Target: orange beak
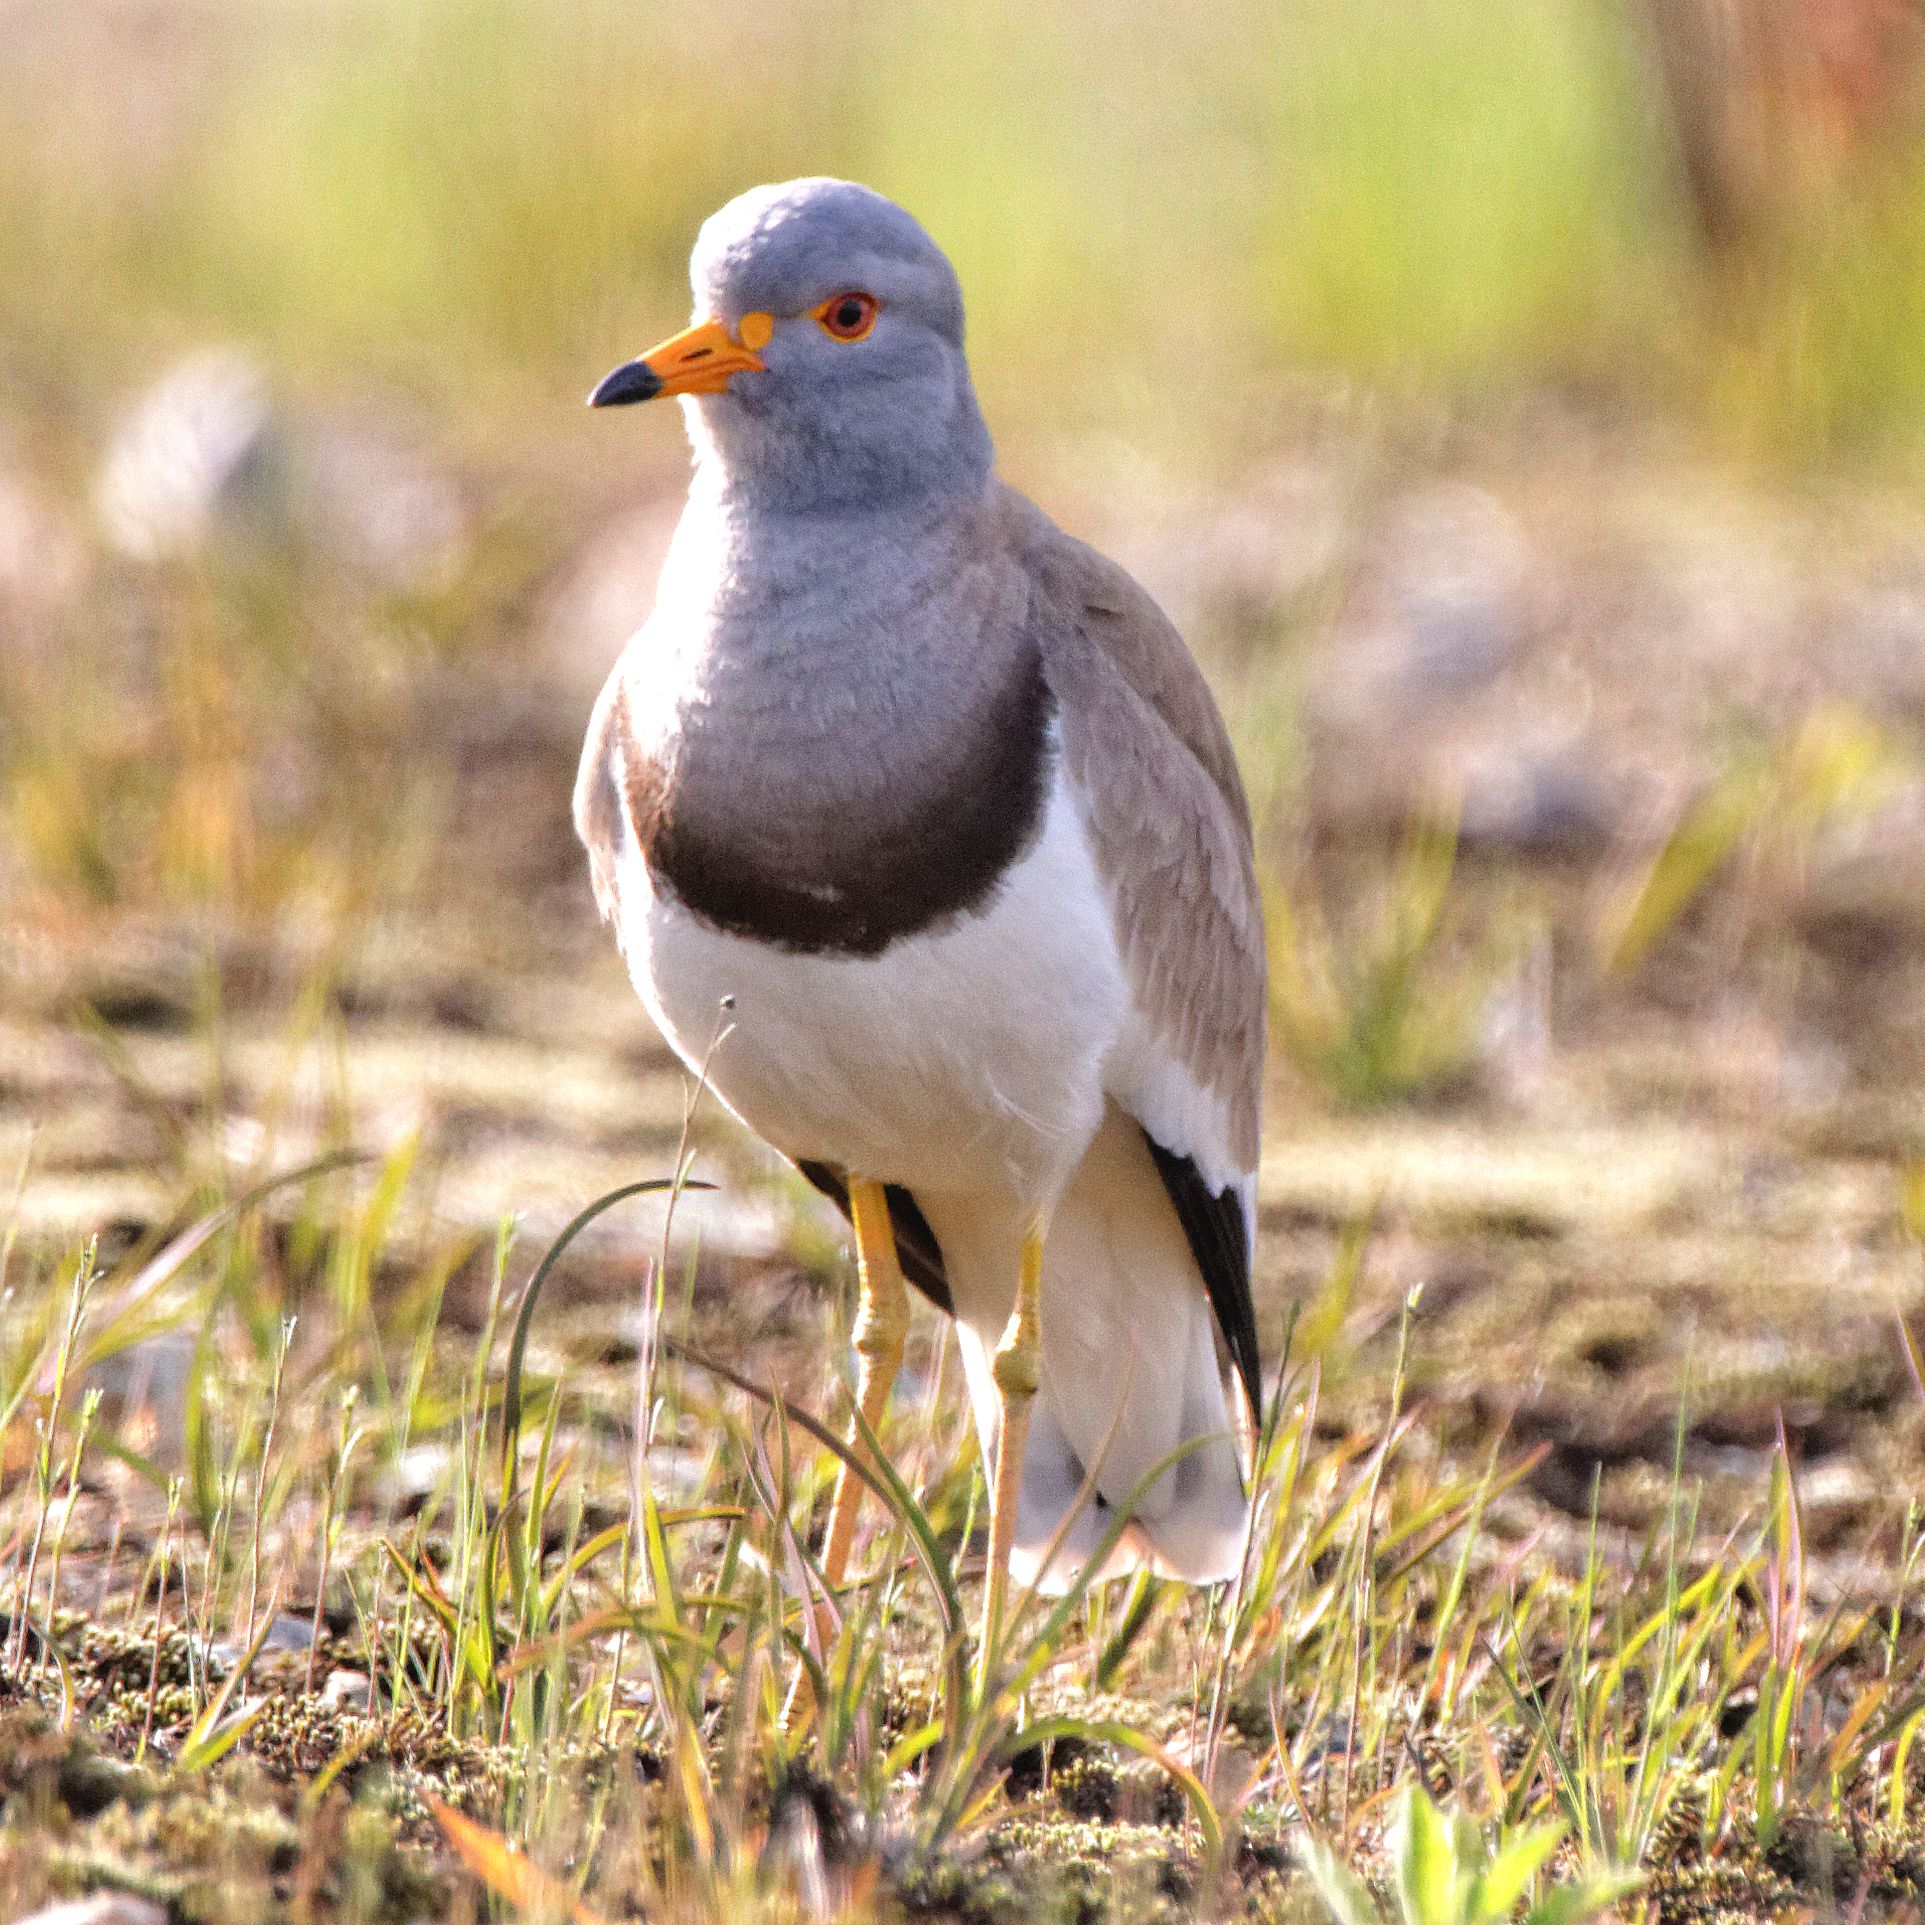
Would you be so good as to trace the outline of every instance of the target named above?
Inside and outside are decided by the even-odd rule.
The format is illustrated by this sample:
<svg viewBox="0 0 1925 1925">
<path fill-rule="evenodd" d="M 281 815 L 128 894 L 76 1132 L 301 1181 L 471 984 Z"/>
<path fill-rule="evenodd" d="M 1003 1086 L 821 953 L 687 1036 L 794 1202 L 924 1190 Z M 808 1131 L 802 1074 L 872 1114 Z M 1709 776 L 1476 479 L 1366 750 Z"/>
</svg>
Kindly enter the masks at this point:
<svg viewBox="0 0 1925 1925">
<path fill-rule="evenodd" d="M 757 351 L 766 344 L 773 332 L 773 319 L 764 313 L 744 314 L 737 335 L 731 335 L 724 322 L 712 319 L 696 323 L 656 346 L 643 356 L 617 368 L 601 381 L 588 399 L 591 407 L 626 405 L 662 396 L 716 394 L 725 390 L 733 376 L 766 368 Z"/>
</svg>

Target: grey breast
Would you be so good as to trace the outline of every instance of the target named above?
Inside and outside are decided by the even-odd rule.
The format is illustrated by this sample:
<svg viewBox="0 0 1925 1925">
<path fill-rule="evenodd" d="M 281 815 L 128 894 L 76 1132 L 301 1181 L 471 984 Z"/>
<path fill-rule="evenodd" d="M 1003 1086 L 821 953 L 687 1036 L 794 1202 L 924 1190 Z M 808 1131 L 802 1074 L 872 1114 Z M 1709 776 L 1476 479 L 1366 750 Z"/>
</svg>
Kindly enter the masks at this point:
<svg viewBox="0 0 1925 1925">
<path fill-rule="evenodd" d="M 1050 780 L 1053 698 L 1026 620 L 1026 581 L 1010 568 L 943 565 L 918 581 L 895 570 L 884 592 L 855 572 L 827 597 L 798 593 L 777 606 L 734 612 L 732 633 L 660 751 L 625 756 L 625 810 L 655 884 L 712 927 L 798 953 L 864 957 L 981 909 L 1039 832 Z"/>
</svg>

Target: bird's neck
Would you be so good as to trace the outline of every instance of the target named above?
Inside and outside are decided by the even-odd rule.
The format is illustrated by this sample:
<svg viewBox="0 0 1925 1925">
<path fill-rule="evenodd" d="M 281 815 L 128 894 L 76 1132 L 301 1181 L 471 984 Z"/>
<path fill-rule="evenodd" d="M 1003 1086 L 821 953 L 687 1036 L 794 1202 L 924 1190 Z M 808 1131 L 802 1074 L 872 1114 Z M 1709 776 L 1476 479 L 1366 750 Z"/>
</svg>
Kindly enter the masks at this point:
<svg viewBox="0 0 1925 1925">
<path fill-rule="evenodd" d="M 802 518 L 740 513 L 696 489 L 691 496 L 664 569 L 656 608 L 633 661 L 631 707 L 638 724 L 681 763 L 697 789 L 708 774 L 724 789 L 739 787 L 744 763 L 782 772 L 823 806 L 840 808 L 850 795 L 908 782 L 925 763 L 951 759 L 957 742 L 983 715 L 999 715 L 1033 673 L 1034 648 L 1025 631 L 1026 580 L 1001 540 L 1001 493 L 988 491 L 971 512 L 934 521 L 909 514 Z"/>
<path fill-rule="evenodd" d="M 774 392 L 750 401 L 733 393 L 686 399 L 683 416 L 695 459 L 694 493 L 766 522 L 883 519 L 939 520 L 968 510 L 991 485 L 995 453 L 972 388 L 964 376 L 913 393 L 845 397 L 832 409 L 799 395 Z"/>
<path fill-rule="evenodd" d="M 858 649 L 923 628 L 959 597 L 969 597 L 993 548 L 997 497 L 993 484 L 974 488 L 970 497 L 934 502 L 926 499 L 819 510 L 779 507 L 728 486 L 726 477 L 698 470 L 661 579 L 660 605 L 706 630 L 730 654 Z"/>
</svg>

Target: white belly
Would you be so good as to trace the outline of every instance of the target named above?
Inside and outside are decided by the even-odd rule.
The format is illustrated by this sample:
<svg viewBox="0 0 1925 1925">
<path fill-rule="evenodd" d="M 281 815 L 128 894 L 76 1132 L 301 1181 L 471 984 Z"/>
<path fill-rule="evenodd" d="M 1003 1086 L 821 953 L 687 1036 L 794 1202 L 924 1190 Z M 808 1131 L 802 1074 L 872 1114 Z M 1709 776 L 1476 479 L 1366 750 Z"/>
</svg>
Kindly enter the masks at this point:
<svg viewBox="0 0 1925 1925">
<path fill-rule="evenodd" d="M 622 855 L 619 889 L 621 942 L 636 986 L 664 1035 L 693 1069 L 707 1060 L 710 1086 L 748 1125 L 787 1155 L 828 1161 L 869 1177 L 932 1192 L 1003 1190 L 1031 1204 L 1052 1203 L 1102 1119 L 1102 1068 L 1123 1027 L 1128 993 L 1109 915 L 1077 809 L 1058 773 L 1039 837 L 979 911 L 862 959 L 792 954 L 714 930 L 653 888 L 632 842 Z"/>
</svg>

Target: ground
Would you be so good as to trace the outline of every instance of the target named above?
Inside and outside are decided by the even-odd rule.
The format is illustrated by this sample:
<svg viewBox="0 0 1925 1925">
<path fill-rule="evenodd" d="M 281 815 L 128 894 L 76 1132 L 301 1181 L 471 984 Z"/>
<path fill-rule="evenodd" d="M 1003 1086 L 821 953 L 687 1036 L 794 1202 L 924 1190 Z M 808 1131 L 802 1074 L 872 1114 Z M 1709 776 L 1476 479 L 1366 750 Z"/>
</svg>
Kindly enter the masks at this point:
<svg viewBox="0 0 1925 1925">
<path fill-rule="evenodd" d="M 1381 1880 L 1391 1799 L 1412 1776 L 1497 1838 L 1560 1822 L 1546 1884 L 1630 1866 L 1656 1919 L 1895 1913 L 1925 1895 L 1917 1549 L 1920 1073 L 1925 1071 L 1925 810 L 1912 753 L 1925 702 L 1925 525 L 1887 497 L 1735 479 L 1553 406 L 1525 432 L 1475 447 L 1293 440 L 1207 495 L 1068 455 L 1038 492 L 1142 573 L 1193 634 L 1223 695 L 1257 805 L 1277 982 L 1256 1275 L 1272 1395 L 1250 1569 L 1225 1595 L 1119 1585 L 1022 1624 L 987 1699 L 968 1676 L 982 1502 L 954 1353 L 924 1311 L 884 1434 L 906 1488 L 872 1504 L 841 1643 L 801 1608 L 832 1463 L 803 1420 L 840 1425 L 851 1275 L 843 1233 L 800 1182 L 701 1099 L 649 1029 L 591 907 L 565 806 L 585 706 L 673 510 L 672 478 L 604 506 L 594 538 L 528 564 L 462 649 L 424 645 L 372 685 L 354 640 L 284 689 L 194 685 L 205 635 L 257 592 L 244 559 L 206 572 L 88 563 L 79 605 L 179 628 L 161 685 L 192 741 L 82 728 L 15 762 L 14 941 L 0 964 L 0 1168 L 14 1170 L 0 1344 L 0 1898 L 18 1913 L 57 1893 L 125 1886 L 181 1919 L 535 1914 L 957 1918 L 1319 1915 L 1297 1853 L 1306 1830 Z M 541 1252 L 598 1195 L 683 1170 L 716 1187 L 624 1201 L 567 1244 L 514 1338 Z M 436 587 L 382 620 L 477 626 L 459 591 Z M 157 685 L 111 659 L 94 699 L 121 718 Z M 643 1527 L 627 1532 L 637 1408 L 651 1427 Z M 138 869 L 157 834 L 196 891 Z"/>
</svg>

